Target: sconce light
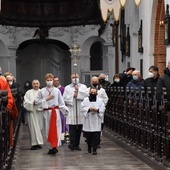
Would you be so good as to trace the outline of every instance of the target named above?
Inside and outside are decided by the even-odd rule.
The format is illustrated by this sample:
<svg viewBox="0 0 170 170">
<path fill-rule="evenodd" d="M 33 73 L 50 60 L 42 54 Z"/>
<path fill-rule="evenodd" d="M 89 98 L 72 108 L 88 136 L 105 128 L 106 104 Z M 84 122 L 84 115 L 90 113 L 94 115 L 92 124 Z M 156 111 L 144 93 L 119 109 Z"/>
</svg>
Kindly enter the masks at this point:
<svg viewBox="0 0 170 170">
<path fill-rule="evenodd" d="M 164 25 L 164 20 L 160 20 L 159 23 L 160 27 L 163 27 Z"/>
</svg>

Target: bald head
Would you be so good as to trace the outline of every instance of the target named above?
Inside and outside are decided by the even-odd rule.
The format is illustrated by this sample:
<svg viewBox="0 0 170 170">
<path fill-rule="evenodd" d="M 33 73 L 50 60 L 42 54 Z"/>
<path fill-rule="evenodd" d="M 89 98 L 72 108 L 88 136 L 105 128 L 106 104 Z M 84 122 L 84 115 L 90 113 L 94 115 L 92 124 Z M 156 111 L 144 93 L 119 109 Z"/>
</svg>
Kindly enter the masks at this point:
<svg viewBox="0 0 170 170">
<path fill-rule="evenodd" d="M 94 76 L 91 78 L 91 85 L 96 88 L 98 86 L 99 82 L 99 81 L 98 77 Z"/>
<path fill-rule="evenodd" d="M 138 76 L 140 77 L 141 75 L 139 70 L 135 70 L 132 72 L 132 76 L 135 76 L 133 75 Z"/>
<path fill-rule="evenodd" d="M 138 70 L 134 70 L 132 73 L 133 79 L 137 81 L 140 80 L 141 76 L 140 71 Z"/>
<path fill-rule="evenodd" d="M 106 79 L 106 75 L 103 73 L 102 72 L 99 76 L 99 80 L 102 79 L 106 80 L 104 79 Z"/>
<path fill-rule="evenodd" d="M 40 86 L 40 82 L 39 81 L 35 79 L 35 80 L 32 81 L 32 86 L 34 90 L 38 90 Z"/>
<path fill-rule="evenodd" d="M 91 79 L 91 84 L 95 84 L 94 83 L 98 84 L 99 81 L 97 76 L 93 76 Z"/>
</svg>

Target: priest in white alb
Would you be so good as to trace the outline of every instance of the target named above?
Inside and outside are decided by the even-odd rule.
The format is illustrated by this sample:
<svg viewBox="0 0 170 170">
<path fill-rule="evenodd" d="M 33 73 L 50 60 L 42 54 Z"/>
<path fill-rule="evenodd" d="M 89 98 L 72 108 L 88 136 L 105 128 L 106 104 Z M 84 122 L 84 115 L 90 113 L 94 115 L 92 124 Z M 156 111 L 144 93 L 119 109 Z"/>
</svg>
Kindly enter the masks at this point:
<svg viewBox="0 0 170 170">
<path fill-rule="evenodd" d="M 79 145 L 80 144 L 80 140 L 82 129 L 82 123 L 83 118 L 80 112 L 80 105 L 83 99 L 87 96 L 88 96 L 87 90 L 87 86 L 79 82 L 79 75 L 74 73 L 71 76 L 71 84 L 67 85 L 65 88 L 65 90 L 63 96 L 64 100 L 68 108 L 69 108 L 70 114 L 66 119 L 66 124 L 70 125 L 69 126 L 70 143 L 68 146 L 69 149 L 73 151 L 73 150 L 77 150 L 80 151 L 81 149 Z"/>
<path fill-rule="evenodd" d="M 30 135 L 31 149 L 32 150 L 41 149 L 43 144 L 42 130 L 43 128 L 43 113 L 42 109 L 35 105 L 34 101 L 37 96 L 38 92 L 40 91 L 39 86 L 40 88 L 40 84 L 38 80 L 34 80 L 33 79 L 32 84 L 33 89 L 27 91 L 25 95 L 24 96 L 24 100 L 23 105 L 24 103 L 24 108 L 27 110 L 26 117 L 28 125 Z"/>
</svg>

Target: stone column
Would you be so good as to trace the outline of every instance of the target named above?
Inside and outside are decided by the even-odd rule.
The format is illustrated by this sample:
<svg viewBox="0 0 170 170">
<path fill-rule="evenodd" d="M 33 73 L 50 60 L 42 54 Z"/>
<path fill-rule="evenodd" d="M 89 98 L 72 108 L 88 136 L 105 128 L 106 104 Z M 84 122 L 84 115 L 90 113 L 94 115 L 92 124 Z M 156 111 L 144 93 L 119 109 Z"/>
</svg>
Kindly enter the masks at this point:
<svg viewBox="0 0 170 170">
<path fill-rule="evenodd" d="M 2 75 L 6 72 L 11 72 L 14 76 L 15 78 L 16 76 L 16 57 L 14 56 L 0 56 L 0 64 L 2 71 Z"/>
<path fill-rule="evenodd" d="M 16 59 L 17 57 L 16 56 L 17 46 L 11 45 L 9 46 L 8 47 L 9 54 L 8 59 L 9 57 L 8 62 L 8 71 L 10 71 L 14 76 L 15 78 L 16 76 Z"/>
<path fill-rule="evenodd" d="M 103 56 L 103 68 L 104 70 L 108 70 L 108 80 L 112 82 L 113 75 L 115 74 L 115 52 L 113 46 L 114 45 L 110 42 L 111 43 L 105 43 L 104 45 L 106 49 L 105 50 L 107 51 L 105 56 Z"/>
<path fill-rule="evenodd" d="M 80 66 L 81 70 L 86 71 L 90 71 L 90 57 L 92 56 L 87 55 L 84 55 L 80 56 L 80 63 L 81 61 L 80 65 L 81 67 Z"/>
</svg>

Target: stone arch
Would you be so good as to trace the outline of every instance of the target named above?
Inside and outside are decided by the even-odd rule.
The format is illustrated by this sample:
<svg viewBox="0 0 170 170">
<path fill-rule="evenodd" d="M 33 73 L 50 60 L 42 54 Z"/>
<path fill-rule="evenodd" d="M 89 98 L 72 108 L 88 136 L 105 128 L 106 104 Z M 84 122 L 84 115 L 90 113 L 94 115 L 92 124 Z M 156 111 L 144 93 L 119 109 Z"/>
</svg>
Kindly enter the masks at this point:
<svg viewBox="0 0 170 170">
<path fill-rule="evenodd" d="M 166 65 L 166 46 L 164 44 L 164 34 L 165 36 L 164 28 L 159 25 L 161 24 L 159 24 L 161 20 L 163 20 L 165 15 L 165 11 L 164 0 L 159 0 L 156 2 L 155 0 L 153 3 L 157 3 L 157 5 L 156 11 L 155 24 L 154 41 L 154 65 L 155 65 L 159 68 L 159 72 L 161 76 L 164 72 L 164 69 Z M 152 4 L 154 8 L 154 5 L 156 5 L 156 4 Z"/>
<path fill-rule="evenodd" d="M 49 39 L 42 43 L 37 39 L 31 39 L 33 40 L 28 40 L 20 44 L 18 49 L 17 50 L 17 57 L 16 61 L 17 69 L 17 77 L 20 82 L 19 83 L 22 88 L 26 80 L 27 81 L 31 81 L 34 79 L 38 79 L 43 87 L 45 85 L 44 78 L 45 74 L 50 72 L 59 77 L 60 79 L 61 84 L 64 85 L 69 84 L 71 78 L 63 75 L 69 75 L 70 77 L 71 72 L 71 60 L 70 56 L 69 47 L 64 43 L 60 41 Z"/>
<path fill-rule="evenodd" d="M 102 56 L 102 58 L 107 56 L 107 53 L 108 51 L 106 46 L 104 46 L 105 40 L 102 38 L 97 36 L 93 36 L 89 38 L 83 43 L 82 48 L 82 55 L 85 56 L 89 56 L 89 71 L 90 69 L 90 65 L 91 65 L 90 61 L 91 55 L 91 48 L 94 44 L 99 43 L 103 44 L 102 45 L 102 50 L 103 52 L 101 58 Z M 102 64 L 103 66 L 103 63 Z"/>
</svg>

